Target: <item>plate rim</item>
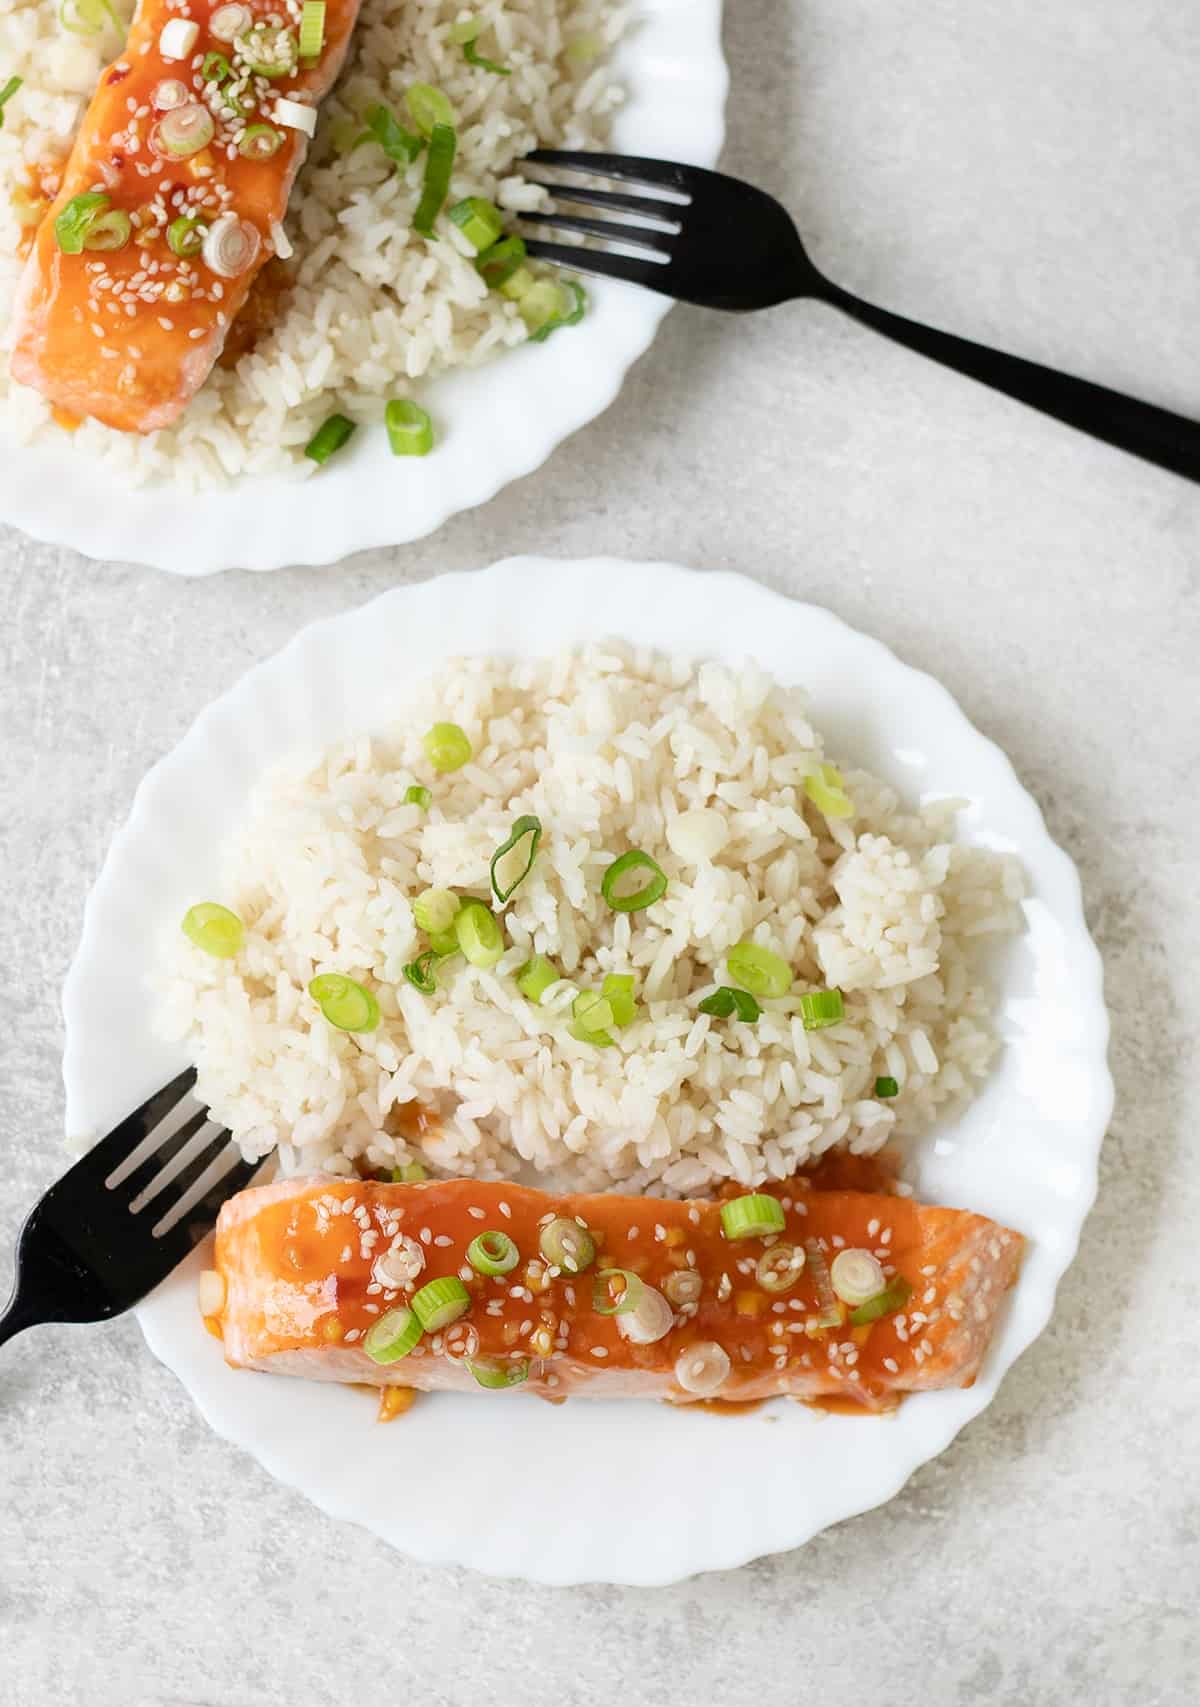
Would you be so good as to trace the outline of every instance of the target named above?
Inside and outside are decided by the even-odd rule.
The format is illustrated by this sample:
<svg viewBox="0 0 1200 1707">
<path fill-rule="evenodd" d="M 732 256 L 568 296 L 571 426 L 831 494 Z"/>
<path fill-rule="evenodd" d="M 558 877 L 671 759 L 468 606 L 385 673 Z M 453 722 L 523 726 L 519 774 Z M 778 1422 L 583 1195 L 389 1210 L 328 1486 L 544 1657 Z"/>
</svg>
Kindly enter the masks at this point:
<svg viewBox="0 0 1200 1707">
<path fill-rule="evenodd" d="M 598 1581 L 655 1587 L 802 1545 L 830 1524 L 890 1501 L 916 1470 L 943 1452 L 965 1424 L 989 1405 L 1000 1380 L 1043 1331 L 1052 1314 L 1059 1286 L 1077 1251 L 1081 1232 L 1098 1190 L 1098 1162 L 1115 1095 L 1107 1060 L 1110 1022 L 1103 998 L 1103 963 L 1086 925 L 1079 874 L 1071 858 L 1049 833 L 1040 806 L 1021 782 L 1006 752 L 978 729 L 938 679 L 898 658 L 886 644 L 823 607 L 799 600 L 731 571 L 698 571 L 675 564 L 597 557 L 582 559 L 517 556 L 478 570 L 462 571 L 388 589 L 364 603 L 303 626 L 278 650 L 261 660 L 200 712 L 184 735 L 141 779 L 125 822 L 117 830 L 86 904 L 80 941 L 62 992 L 66 1037 L 63 1062 L 68 1130 L 77 1116 L 79 1096 L 77 1053 L 84 993 L 84 967 L 105 890 L 131 845 L 135 848 L 177 766 L 185 766 L 214 723 L 240 694 L 252 695 L 257 686 L 332 629 L 392 603 L 406 608 L 451 597 L 458 588 L 476 594 L 484 578 L 497 585 L 532 574 L 611 576 L 615 572 L 691 586 L 696 579 L 791 623 L 817 623 L 873 654 L 948 714 L 1019 798 L 1038 843 L 1038 858 L 1054 868 L 1072 935 L 1072 964 L 1080 986 L 1081 1045 L 1095 1079 L 1085 1133 L 1082 1118 L 1072 1126 L 1085 1188 L 1071 1197 L 1071 1235 L 1056 1254 L 1052 1281 L 1039 1295 L 1013 1353 L 992 1384 L 980 1380 L 981 1403 L 944 1408 L 912 1462 L 900 1455 L 894 1471 L 859 1498 L 838 1497 L 835 1510 L 795 1510 L 796 1523 L 775 1528 L 770 1538 L 731 1538 L 730 1545 L 710 1544 L 702 1559 L 680 1557 L 668 1548 L 595 1575 L 549 1559 L 534 1572 L 523 1559 L 510 1569 L 459 1533 L 439 1546 L 397 1535 L 383 1518 L 376 1522 L 351 1503 L 303 1483 L 269 1440 L 231 1422 L 188 1380 L 186 1361 L 155 1304 L 172 1280 L 137 1308 L 138 1319 L 150 1348 L 181 1380 L 206 1421 L 221 1437 L 249 1452 L 277 1479 L 298 1490 L 327 1514 L 358 1523 L 420 1562 L 464 1564 L 487 1573 L 556 1585 Z"/>
<path fill-rule="evenodd" d="M 410 459 L 401 467 L 389 456 L 381 429 L 356 447 L 354 456 L 321 471 L 318 485 L 290 474 L 241 477 L 228 486 L 198 491 L 118 481 L 114 466 L 54 438 L 26 442 L 0 427 L 0 520 L 41 544 L 77 551 L 88 560 L 125 562 L 194 579 L 234 569 L 263 573 L 291 567 L 331 568 L 358 552 L 412 544 L 435 532 L 456 515 L 485 505 L 507 486 L 532 474 L 566 441 L 613 405 L 631 368 L 648 350 L 674 301 L 616 280 L 589 279 L 593 312 L 571 338 L 517 346 L 505 353 L 506 431 L 488 435 L 461 403 L 440 461 Z M 714 167 L 724 144 L 730 75 L 722 40 L 723 0 L 646 0 L 631 29 L 617 45 L 613 69 L 630 93 L 614 115 L 612 147 L 627 154 L 663 153 L 701 166 Z M 494 362 L 437 375 L 427 383 L 435 410 L 440 397 L 453 416 L 456 393 L 486 382 Z M 654 145 L 660 126 L 655 107 L 677 114 L 671 135 Z M 674 14 L 687 7 L 687 30 L 680 33 Z M 686 76 L 663 73 L 682 65 Z"/>
</svg>

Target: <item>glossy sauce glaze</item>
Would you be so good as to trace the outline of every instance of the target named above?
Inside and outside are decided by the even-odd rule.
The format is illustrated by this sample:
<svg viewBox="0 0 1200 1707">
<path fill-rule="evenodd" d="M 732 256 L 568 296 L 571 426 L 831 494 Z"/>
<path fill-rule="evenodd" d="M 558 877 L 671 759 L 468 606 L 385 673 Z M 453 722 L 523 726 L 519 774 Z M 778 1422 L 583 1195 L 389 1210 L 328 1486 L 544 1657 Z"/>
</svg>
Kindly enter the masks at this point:
<svg viewBox="0 0 1200 1707">
<path fill-rule="evenodd" d="M 510 1185 L 458 1180 L 405 1185 L 329 1180 L 280 1182 L 231 1200 L 218 1228 L 217 1265 L 226 1285 L 221 1329 L 230 1362 L 330 1378 L 416 1386 L 472 1386 L 465 1366 L 480 1359 L 521 1372 L 527 1388 L 554 1399 L 585 1391 L 736 1403 L 787 1393 L 800 1397 L 840 1396 L 872 1410 L 891 1408 L 901 1391 L 971 1380 L 1003 1291 L 1015 1275 L 1019 1237 L 967 1212 L 923 1208 L 907 1198 L 852 1191 L 824 1191 L 800 1178 L 774 1190 L 787 1224 L 778 1236 L 728 1240 L 717 1201 L 674 1202 L 615 1195 L 559 1196 Z M 783 1242 L 821 1253 L 827 1262 L 850 1246 L 873 1252 L 890 1282 L 901 1276 L 913 1290 L 904 1307 L 867 1325 L 823 1325 L 815 1255 L 782 1292 L 760 1285 L 759 1259 Z M 421 1285 L 455 1275 L 470 1295 L 469 1311 L 442 1333 L 428 1333 L 402 1361 L 378 1366 L 360 1351 L 363 1338 L 384 1312 L 406 1305 Z M 676 1302 L 664 1337 L 638 1345 L 622 1334 L 620 1318 L 594 1307 L 598 1271 L 624 1269 Z M 597 1250 L 589 1270 L 573 1276 L 547 1262 L 538 1248 L 542 1228 L 558 1215 L 585 1223 Z M 676 1360 L 696 1343 L 720 1345 L 730 1365 L 717 1390 L 697 1396 L 682 1389 L 676 1375 Z M 471 1239 L 491 1228 L 515 1240 L 521 1259 L 506 1276 L 480 1276 L 465 1258 Z M 381 1257 L 404 1251 L 415 1273 L 399 1284 Z"/>
<path fill-rule="evenodd" d="M 338 74 L 356 18 L 359 0 L 326 0 L 323 46 L 315 64 L 298 59 L 299 0 L 244 0 L 242 33 L 230 41 L 227 0 L 142 0 L 120 58 L 103 72 L 56 192 L 35 235 L 14 312 L 13 373 L 67 411 L 128 431 L 151 431 L 176 419 L 213 365 L 261 267 L 284 246 L 282 230 L 291 184 L 307 148 L 307 137 L 287 103 L 312 110 Z M 108 196 L 108 208 L 129 218 L 129 237 L 118 249 L 64 254 L 55 235 L 55 218 L 74 197 L 90 192 Z M 201 234 L 222 218 L 241 223 L 246 238 L 245 261 L 232 272 L 218 270 L 206 251 L 180 256 L 167 237 L 174 222 L 194 218 Z M 170 152 L 163 129 L 186 111 L 212 139 L 186 158 Z M 182 59 L 164 52 L 165 27 L 193 23 L 199 34 Z M 253 69 L 263 53 L 280 61 L 266 76 Z M 263 138 L 275 151 L 263 159 L 245 151 Z M 44 197 L 47 181 L 29 187 Z"/>
</svg>

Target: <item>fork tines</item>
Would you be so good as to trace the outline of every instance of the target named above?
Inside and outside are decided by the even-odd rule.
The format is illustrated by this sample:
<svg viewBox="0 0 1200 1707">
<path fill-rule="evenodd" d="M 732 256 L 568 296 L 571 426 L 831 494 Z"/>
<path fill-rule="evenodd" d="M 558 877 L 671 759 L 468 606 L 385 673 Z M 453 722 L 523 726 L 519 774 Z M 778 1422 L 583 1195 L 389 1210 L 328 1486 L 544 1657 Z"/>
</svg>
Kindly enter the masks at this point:
<svg viewBox="0 0 1200 1707">
<path fill-rule="evenodd" d="M 650 282 L 655 269 L 670 261 L 672 239 L 682 232 L 682 215 L 690 200 L 681 168 L 673 163 L 638 157 L 576 151 L 538 150 L 527 156 L 525 164 L 631 183 L 658 193 L 646 195 L 530 175 L 560 203 L 575 204 L 638 216 L 639 224 L 555 210 L 524 210 L 517 216 L 526 224 L 543 226 L 613 245 L 612 251 L 575 243 L 559 244 L 533 239 L 527 241 L 528 252 L 535 257 L 585 271 L 608 274 L 637 282 Z"/>
</svg>

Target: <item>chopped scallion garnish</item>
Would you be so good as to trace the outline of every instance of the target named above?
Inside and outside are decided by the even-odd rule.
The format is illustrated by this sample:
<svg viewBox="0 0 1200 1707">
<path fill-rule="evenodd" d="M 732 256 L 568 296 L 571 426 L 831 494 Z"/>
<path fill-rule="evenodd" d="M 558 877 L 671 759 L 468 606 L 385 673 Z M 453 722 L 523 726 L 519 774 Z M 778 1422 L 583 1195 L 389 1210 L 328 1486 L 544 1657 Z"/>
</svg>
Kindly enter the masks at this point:
<svg viewBox="0 0 1200 1707">
<path fill-rule="evenodd" d="M 326 7 L 325 0 L 303 0 L 299 32 L 299 53 L 301 61 L 314 62 L 319 58 L 324 41 Z"/>
<path fill-rule="evenodd" d="M 593 1308 L 600 1315 L 623 1315 L 635 1311 L 645 1290 L 644 1284 L 638 1275 L 632 1271 L 618 1268 L 601 1269 L 596 1275 L 593 1286 Z"/>
<path fill-rule="evenodd" d="M 515 819 L 509 836 L 496 850 L 490 862 L 491 886 L 498 900 L 504 905 L 529 874 L 535 862 L 542 834 L 542 826 L 539 817 L 527 814 Z M 500 870 L 501 862 L 508 860 L 507 864 Z"/>
<path fill-rule="evenodd" d="M 557 329 L 576 324 L 583 319 L 588 301 L 582 286 L 573 280 L 562 281 L 542 280 L 535 283 L 519 300 L 519 312 L 529 331 L 531 342 L 543 342 Z"/>
<path fill-rule="evenodd" d="M 390 399 L 385 408 L 385 425 L 392 454 L 399 456 L 424 456 L 433 448 L 434 436 L 431 419 L 426 410 L 410 399 Z"/>
<path fill-rule="evenodd" d="M 832 764 L 822 763 L 815 772 L 804 779 L 805 792 L 827 819 L 839 819 L 851 817 L 854 812 L 853 803 L 845 791 L 842 773 Z"/>
<path fill-rule="evenodd" d="M 203 245 L 204 235 L 208 223 L 196 216 L 180 216 L 171 222 L 166 231 L 167 243 L 173 253 L 182 258 L 189 258 L 199 253 Z"/>
<path fill-rule="evenodd" d="M 762 1010 L 756 999 L 747 991 L 729 986 L 720 986 L 698 1004 L 698 1011 L 719 1018 L 730 1018 L 735 1012 L 738 1019 L 745 1023 L 754 1023 L 761 1015 Z"/>
<path fill-rule="evenodd" d="M 219 86 L 232 76 L 232 67 L 228 58 L 222 53 L 215 51 L 209 51 L 204 56 L 201 67 L 200 76 L 202 81 L 215 83 Z"/>
<path fill-rule="evenodd" d="M 805 1030 L 818 1030 L 838 1023 L 844 1016 L 844 1004 L 841 992 L 836 989 L 805 992 L 800 998 L 800 1013 Z"/>
<path fill-rule="evenodd" d="M 355 424 L 342 414 L 335 414 L 326 421 L 305 447 L 304 455 L 319 465 L 323 465 L 337 451 L 345 445 L 355 431 Z"/>
<path fill-rule="evenodd" d="M 779 1293 L 790 1289 L 805 1268 L 806 1256 L 803 1247 L 782 1242 L 778 1242 L 770 1247 L 757 1261 L 755 1273 L 759 1285 L 768 1292 Z"/>
<path fill-rule="evenodd" d="M 91 222 L 84 238 L 84 250 L 111 252 L 122 249 L 129 241 L 132 234 L 132 223 L 128 214 L 119 209 L 110 209 L 100 212 Z"/>
<path fill-rule="evenodd" d="M 4 106 L 18 90 L 22 87 L 23 81 L 21 77 L 14 75 L 8 78 L 0 90 L 0 130 L 4 126 Z"/>
<path fill-rule="evenodd" d="M 478 899 L 468 898 L 463 903 L 454 920 L 454 933 L 458 947 L 470 964 L 482 969 L 488 969 L 499 961 L 504 951 L 504 938 L 499 922 L 486 906 Z"/>
<path fill-rule="evenodd" d="M 449 211 L 449 218 L 460 230 L 477 251 L 481 253 L 489 250 L 496 244 L 503 231 L 503 217 L 495 206 L 485 198 L 473 195 L 457 203 Z"/>
<path fill-rule="evenodd" d="M 784 995 L 793 983 L 793 974 L 787 962 L 773 951 L 747 940 L 736 945 L 726 956 L 727 968 L 735 986 L 743 989 L 760 998 L 772 998 Z"/>
<path fill-rule="evenodd" d="M 391 1179 L 393 1183 L 418 1183 L 428 1178 L 427 1171 L 421 1163 L 411 1162 L 391 1169 Z"/>
<path fill-rule="evenodd" d="M 864 1326 L 901 1309 L 912 1294 L 912 1286 L 903 1276 L 895 1276 L 884 1291 L 850 1312 L 849 1321 L 854 1326 Z"/>
<path fill-rule="evenodd" d="M 875 1082 L 874 1093 L 876 1098 L 885 1099 L 897 1097 L 900 1088 L 897 1080 L 891 1076 L 878 1076 Z"/>
<path fill-rule="evenodd" d="M 243 920 L 228 908 L 218 903 L 206 902 L 192 906 L 182 919 L 182 930 L 192 943 L 213 957 L 226 959 L 235 957 L 242 947 L 245 932 Z"/>
<path fill-rule="evenodd" d="M 431 888 L 424 891 L 413 900 L 412 907 L 414 921 L 419 929 L 426 932 L 442 932 L 450 928 L 461 904 L 458 897 L 452 890 Z"/>
<path fill-rule="evenodd" d="M 366 129 L 355 139 L 354 148 L 367 141 L 375 141 L 392 162 L 402 167 L 415 160 L 424 145 L 423 139 L 402 127 L 387 107 L 380 104 L 370 107 L 365 116 Z"/>
<path fill-rule="evenodd" d="M 476 39 L 483 27 L 482 22 L 478 17 L 471 16 L 453 23 L 449 32 L 449 39 L 458 46 Z"/>
<path fill-rule="evenodd" d="M 610 1007 L 613 1017 L 611 1023 L 619 1029 L 625 1028 L 635 1019 L 637 1005 L 634 990 L 635 979 L 632 974 L 607 974 L 604 979 L 601 988 L 601 997 Z"/>
<path fill-rule="evenodd" d="M 410 86 L 405 95 L 405 103 L 414 122 L 425 137 L 431 139 L 434 129 L 439 126 L 452 129 L 455 124 L 455 114 L 448 99 L 441 90 L 429 84 L 419 82 Z"/>
<path fill-rule="evenodd" d="M 415 784 L 409 786 L 404 797 L 404 804 L 414 805 L 423 810 L 428 810 L 432 802 L 432 793 L 428 788 L 422 785 Z"/>
<path fill-rule="evenodd" d="M 527 1379 L 529 1367 L 528 1360 L 523 1358 L 507 1360 L 496 1357 L 465 1359 L 466 1367 L 479 1385 L 490 1390 L 506 1389 L 523 1384 Z"/>
<path fill-rule="evenodd" d="M 477 257 L 474 265 L 491 289 L 502 290 L 505 285 L 521 268 L 526 255 L 526 243 L 518 236 L 509 236 L 499 240 Z"/>
<path fill-rule="evenodd" d="M 476 48 L 472 39 L 463 43 L 463 56 L 467 63 L 477 68 L 482 69 L 499 76 L 511 76 L 511 68 L 500 64 L 480 54 Z"/>
<path fill-rule="evenodd" d="M 112 7 L 107 0 L 62 0 L 59 11 L 59 21 L 65 29 L 74 34 L 83 37 L 97 36 L 110 24 L 116 30 L 120 30 L 121 26 Z"/>
<path fill-rule="evenodd" d="M 349 1032 L 368 1032 L 376 1029 L 380 1022 L 380 1010 L 375 996 L 362 985 L 344 975 L 331 973 L 315 976 L 308 985 L 308 992 L 317 1003 L 326 1021 L 337 1029 Z"/>
<path fill-rule="evenodd" d="M 472 756 L 471 744 L 461 727 L 451 722 L 439 722 L 434 724 L 421 741 L 427 758 L 434 769 L 439 772 L 449 772 L 461 768 Z"/>
<path fill-rule="evenodd" d="M 569 1275 L 576 1275 L 586 1270 L 595 1259 L 596 1247 L 590 1232 L 571 1217 L 556 1217 L 540 1230 L 539 1248 L 546 1261 Z"/>
<path fill-rule="evenodd" d="M 767 1194 L 753 1193 L 721 1203 L 720 1213 L 724 1235 L 730 1240 L 764 1236 L 782 1231 L 786 1225 L 786 1218 L 778 1199 Z"/>
<path fill-rule="evenodd" d="M 270 158 L 277 152 L 284 140 L 283 133 L 271 125 L 255 123 L 247 127 L 242 134 L 238 144 L 239 153 L 245 158 L 259 160 Z"/>
<path fill-rule="evenodd" d="M 437 952 L 431 949 L 421 954 L 414 962 L 403 965 L 403 976 L 412 986 L 425 995 L 433 995 L 436 991 L 436 968 L 439 958 Z"/>
<path fill-rule="evenodd" d="M 257 75 L 271 79 L 278 79 L 293 76 L 297 68 L 298 55 L 296 38 L 283 26 L 257 23 L 238 37 L 236 48 L 243 62 Z"/>
<path fill-rule="evenodd" d="M 69 200 L 56 217 L 54 224 L 55 237 L 60 250 L 67 254 L 78 254 L 83 252 L 87 235 L 96 219 L 110 206 L 110 198 L 106 193 L 93 191 L 79 194 Z"/>
<path fill-rule="evenodd" d="M 363 1349 L 375 1363 L 385 1365 L 397 1361 L 410 1353 L 422 1337 L 422 1326 L 414 1311 L 407 1307 L 399 1307 L 388 1311 L 376 1320 L 363 1339 Z"/>
<path fill-rule="evenodd" d="M 490 1277 L 500 1276 L 509 1273 L 519 1262 L 519 1250 L 514 1241 L 502 1231 L 488 1230 L 476 1236 L 467 1247 L 466 1255 L 469 1265 L 477 1272 Z"/>
<path fill-rule="evenodd" d="M 601 883 L 602 896 L 611 909 L 620 912 L 642 911 L 661 898 L 667 890 L 668 880 L 661 867 L 644 850 L 632 849 L 614 859 L 605 871 Z M 617 886 L 624 877 L 631 872 L 651 872 L 651 877 L 641 887 L 631 892 L 618 893 Z"/>
<path fill-rule="evenodd" d="M 463 1282 L 455 1275 L 429 1281 L 414 1294 L 410 1304 L 422 1326 L 427 1332 L 436 1332 L 457 1320 L 470 1309 L 471 1296 Z"/>
<path fill-rule="evenodd" d="M 613 1006 L 602 996 L 594 991 L 584 991 L 575 997 L 572 1008 L 572 1015 L 578 1029 L 590 1039 L 597 1034 L 606 1034 L 615 1021 Z"/>
<path fill-rule="evenodd" d="M 831 1262 L 830 1277 L 835 1293 L 844 1304 L 857 1307 L 870 1303 L 885 1290 L 887 1282 L 881 1263 L 870 1251 L 860 1248 L 840 1249 Z"/>
<path fill-rule="evenodd" d="M 525 998 L 539 1005 L 544 992 L 560 979 L 560 973 L 547 958 L 540 954 L 536 954 L 516 972 L 516 985 Z"/>
<path fill-rule="evenodd" d="M 413 229 L 431 239 L 434 234 L 434 224 L 449 191 L 456 148 L 456 133 L 450 125 L 438 123 L 433 126 L 426 158 L 422 194 L 413 219 Z"/>
</svg>

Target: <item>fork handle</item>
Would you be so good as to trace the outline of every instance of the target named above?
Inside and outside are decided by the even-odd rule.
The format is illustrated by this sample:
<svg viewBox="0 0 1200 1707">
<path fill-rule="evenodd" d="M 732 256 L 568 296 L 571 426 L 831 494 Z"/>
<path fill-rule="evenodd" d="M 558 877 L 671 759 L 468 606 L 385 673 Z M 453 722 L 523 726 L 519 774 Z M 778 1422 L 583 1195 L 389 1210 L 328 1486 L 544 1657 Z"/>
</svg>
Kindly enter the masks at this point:
<svg viewBox="0 0 1200 1707">
<path fill-rule="evenodd" d="M 1194 481 L 1200 481 L 1200 423 L 1106 387 L 927 326 L 868 303 L 824 279 L 816 295 L 862 323 L 916 351 L 1116 447 Z"/>
<path fill-rule="evenodd" d="M 14 1290 L 13 1295 L 0 1317 L 0 1346 L 24 1329 L 37 1323 L 39 1318 L 26 1310 L 22 1304 L 18 1292 Z"/>
</svg>

